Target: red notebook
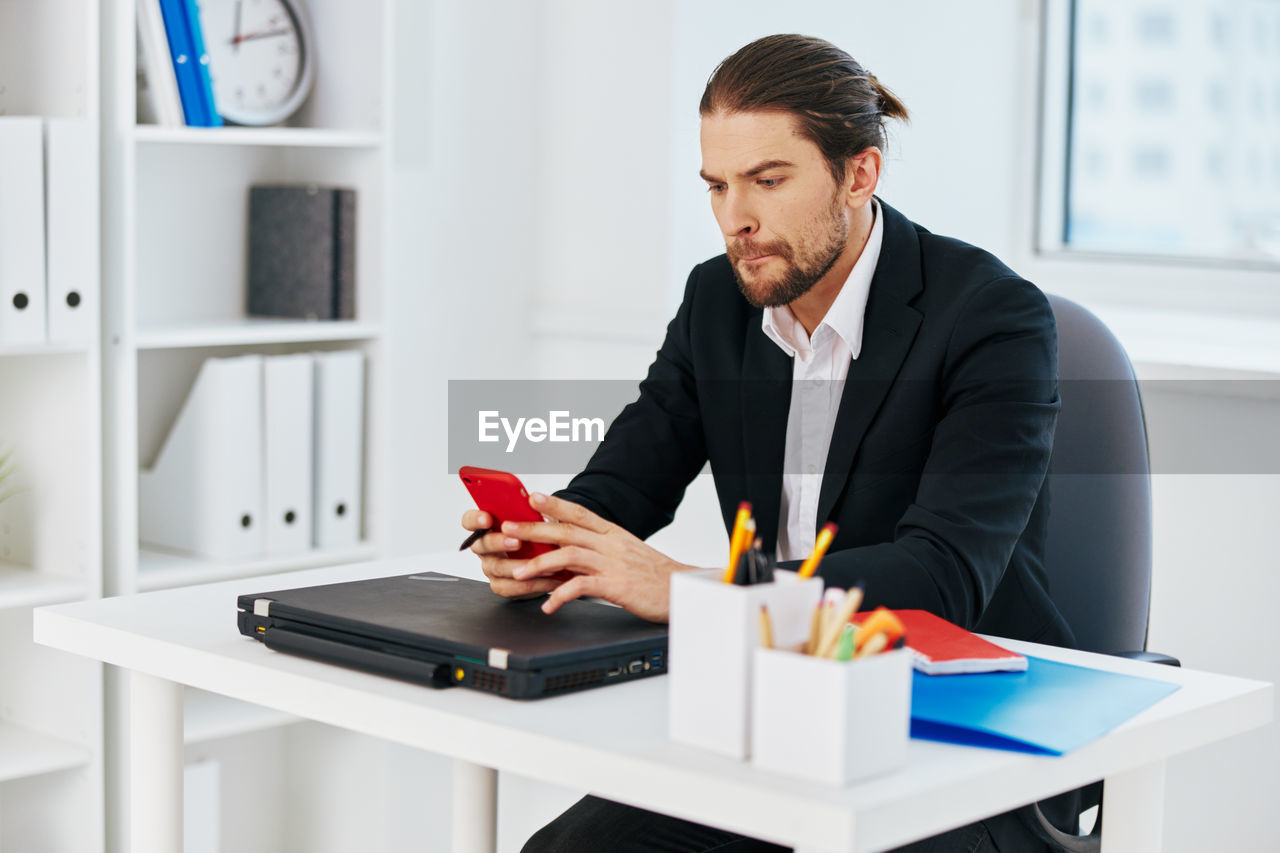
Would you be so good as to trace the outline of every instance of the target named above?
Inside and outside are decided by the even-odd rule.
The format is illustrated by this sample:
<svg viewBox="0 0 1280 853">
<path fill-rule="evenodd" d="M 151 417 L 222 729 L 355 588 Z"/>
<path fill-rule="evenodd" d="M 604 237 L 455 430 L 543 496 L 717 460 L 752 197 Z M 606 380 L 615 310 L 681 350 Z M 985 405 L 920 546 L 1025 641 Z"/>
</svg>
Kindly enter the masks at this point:
<svg viewBox="0 0 1280 853">
<path fill-rule="evenodd" d="M 894 610 L 895 614 L 904 625 L 906 646 L 912 651 L 914 669 L 931 675 L 1026 670 L 1028 665 L 1025 657 L 1005 649 L 929 612 L 921 610 Z"/>
</svg>

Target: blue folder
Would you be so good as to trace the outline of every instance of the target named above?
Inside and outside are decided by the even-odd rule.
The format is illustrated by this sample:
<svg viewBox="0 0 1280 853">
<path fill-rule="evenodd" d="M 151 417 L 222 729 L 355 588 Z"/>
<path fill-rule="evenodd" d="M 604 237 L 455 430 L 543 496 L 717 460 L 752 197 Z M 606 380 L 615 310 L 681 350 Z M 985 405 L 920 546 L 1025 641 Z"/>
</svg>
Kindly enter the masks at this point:
<svg viewBox="0 0 1280 853">
<path fill-rule="evenodd" d="M 209 59 L 203 36 L 203 30 L 197 0 L 185 0 L 185 15 L 198 77 L 199 94 L 205 111 L 206 126 L 218 127 L 224 124 L 217 110 L 212 86 Z"/>
<path fill-rule="evenodd" d="M 212 92 L 198 13 L 192 21 L 188 16 L 188 0 L 160 0 L 160 8 L 169 45 L 186 126 L 205 127 L 220 126 L 223 121 L 213 108 Z M 199 50 L 195 43 L 198 36 Z"/>
<path fill-rule="evenodd" d="M 1179 689 L 1180 685 L 1029 657 L 1027 671 L 934 676 L 913 672 L 911 736 L 922 739 L 1059 756 L 1099 737 Z"/>
</svg>

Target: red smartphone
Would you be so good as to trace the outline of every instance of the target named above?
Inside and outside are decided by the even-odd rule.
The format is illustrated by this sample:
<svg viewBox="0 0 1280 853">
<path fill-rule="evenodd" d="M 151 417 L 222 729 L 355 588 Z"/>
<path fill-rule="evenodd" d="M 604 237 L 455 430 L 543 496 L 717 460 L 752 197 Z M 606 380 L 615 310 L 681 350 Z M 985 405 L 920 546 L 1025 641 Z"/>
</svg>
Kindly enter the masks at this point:
<svg viewBox="0 0 1280 853">
<path fill-rule="evenodd" d="M 545 519 L 529 505 L 529 494 L 518 478 L 507 472 L 463 465 L 459 471 L 459 476 L 475 502 L 477 507 L 491 516 L 495 531 L 505 521 L 526 522 L 530 521 L 539 522 Z M 508 553 L 509 557 L 517 559 L 529 559 L 559 547 L 548 543 L 524 542 L 518 550 Z"/>
</svg>

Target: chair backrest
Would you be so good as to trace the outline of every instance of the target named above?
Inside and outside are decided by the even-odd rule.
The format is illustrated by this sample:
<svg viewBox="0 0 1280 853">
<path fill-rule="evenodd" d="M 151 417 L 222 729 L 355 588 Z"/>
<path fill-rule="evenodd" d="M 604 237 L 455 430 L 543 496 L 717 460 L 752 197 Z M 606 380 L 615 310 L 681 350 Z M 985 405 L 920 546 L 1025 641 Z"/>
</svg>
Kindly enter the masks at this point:
<svg viewBox="0 0 1280 853">
<path fill-rule="evenodd" d="M 1061 408 L 1049 472 L 1050 513 L 1046 559 L 1050 595 L 1077 637 L 1081 649 L 1104 652 L 1145 650 L 1149 614 L 1152 555 L 1150 474 L 1145 422 L 1137 383 L 1129 358 L 1116 338 L 1096 316 L 1072 301 L 1050 294 L 1058 332 Z"/>
</svg>

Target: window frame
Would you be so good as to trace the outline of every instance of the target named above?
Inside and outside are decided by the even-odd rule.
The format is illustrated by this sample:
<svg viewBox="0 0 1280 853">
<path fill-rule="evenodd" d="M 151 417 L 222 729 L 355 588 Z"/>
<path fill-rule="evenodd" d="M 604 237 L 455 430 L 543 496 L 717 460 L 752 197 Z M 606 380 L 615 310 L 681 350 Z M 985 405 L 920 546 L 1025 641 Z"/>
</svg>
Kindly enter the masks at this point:
<svg viewBox="0 0 1280 853">
<path fill-rule="evenodd" d="M 1072 70 L 1072 23 L 1077 0 L 1038 0 L 1025 17 L 1019 69 L 1023 85 L 1023 114 L 1032 117 L 1024 148 L 1024 188 L 1019 220 L 1028 224 L 1018 241 L 1022 272 L 1048 290 L 1082 301 L 1138 304 L 1159 309 L 1209 311 L 1220 314 L 1243 313 L 1273 315 L 1280 321 L 1280 261 L 1167 255 L 1072 248 L 1063 241 L 1069 176 L 1069 117 Z"/>
</svg>

